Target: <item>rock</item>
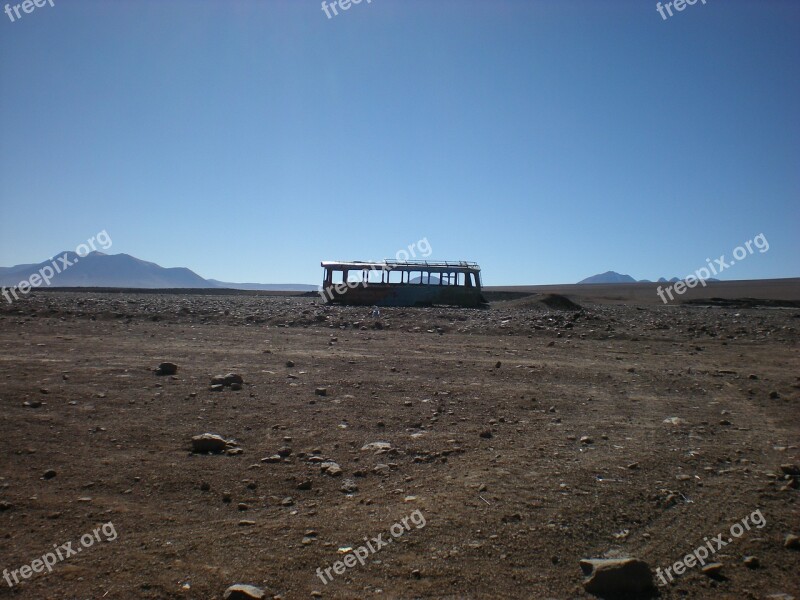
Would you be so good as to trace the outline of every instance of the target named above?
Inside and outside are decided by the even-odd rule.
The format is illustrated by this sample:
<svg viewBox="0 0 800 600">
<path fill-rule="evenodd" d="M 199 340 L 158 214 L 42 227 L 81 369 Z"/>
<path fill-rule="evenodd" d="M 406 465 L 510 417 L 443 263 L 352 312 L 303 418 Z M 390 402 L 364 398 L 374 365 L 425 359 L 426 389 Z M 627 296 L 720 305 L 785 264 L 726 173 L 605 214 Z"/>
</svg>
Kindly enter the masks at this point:
<svg viewBox="0 0 800 600">
<path fill-rule="evenodd" d="M 785 464 L 780 466 L 781 471 L 786 475 L 796 477 L 800 476 L 800 468 L 796 465 L 789 464 Z"/>
<path fill-rule="evenodd" d="M 47 469 L 43 474 L 43 478 L 47 480 L 52 479 L 52 478 L 56 477 L 57 473 L 56 471 L 52 469 Z"/>
<path fill-rule="evenodd" d="M 243 377 L 241 375 L 234 373 L 229 373 L 224 377 L 223 384 L 229 386 L 235 383 L 241 385 L 244 383 Z"/>
<path fill-rule="evenodd" d="M 285 507 L 289 507 L 294 505 L 294 501 L 292 497 L 286 497 L 281 501 L 281 505 Z"/>
<path fill-rule="evenodd" d="M 745 566 L 751 569 L 756 569 L 760 567 L 760 562 L 758 558 L 754 556 L 747 556 L 742 560 Z"/>
<path fill-rule="evenodd" d="M 721 577 L 721 571 L 723 567 L 722 563 L 714 562 L 715 563 L 710 563 L 704 566 L 700 569 L 702 573 L 706 575 L 711 578 L 717 579 Z"/>
<path fill-rule="evenodd" d="M 593 444 L 593 439 L 589 436 L 582 436 L 579 441 L 583 444 Z"/>
<path fill-rule="evenodd" d="M 262 600 L 265 598 L 265 594 L 264 590 L 254 586 L 242 584 L 235 584 L 226 589 L 223 596 L 224 600 Z"/>
<path fill-rule="evenodd" d="M 583 572 L 587 577 L 582 584 L 587 592 L 600 596 L 619 594 L 640 594 L 653 588 L 652 574 L 647 563 L 635 558 L 620 558 L 616 559 L 585 559 L 580 561 L 580 565 Z"/>
<path fill-rule="evenodd" d="M 270 463 L 278 463 L 282 461 L 282 457 L 276 454 L 265 458 L 261 459 L 261 462 Z"/>
<path fill-rule="evenodd" d="M 201 482 L 200 486 L 200 490 L 205 492 L 210 491 L 211 487 L 209 483 L 204 481 L 205 482 Z"/>
<path fill-rule="evenodd" d="M 678 417 L 669 417 L 665 419 L 664 419 L 663 423 L 672 425 L 676 426 L 685 425 L 686 421 L 685 420 Z"/>
<path fill-rule="evenodd" d="M 287 368 L 291 368 L 295 366 L 295 364 L 293 361 L 289 360 L 285 362 L 285 364 Z"/>
<path fill-rule="evenodd" d="M 232 440 L 227 440 L 216 434 L 206 433 L 192 437 L 192 453 L 206 453 L 219 454 L 236 447 L 238 445 Z"/>
<path fill-rule="evenodd" d="M 796 535 L 792 534 L 788 534 L 784 540 L 784 547 L 788 549 L 800 549 L 800 538 Z"/>
<path fill-rule="evenodd" d="M 211 379 L 211 385 L 224 385 L 225 383 L 225 377 L 221 375 L 217 375 Z"/>
<path fill-rule="evenodd" d="M 290 456 L 292 452 L 291 448 L 287 447 L 282 447 L 277 451 L 277 455 L 283 458 Z"/>
<path fill-rule="evenodd" d="M 315 389 L 315 394 L 319 396 L 327 396 L 327 388 L 321 387 L 319 387 Z"/>
<path fill-rule="evenodd" d="M 493 435 L 491 431 L 487 429 L 488 430 L 484 430 L 479 433 L 479 437 L 486 439 L 489 439 L 493 437 Z"/>
<path fill-rule="evenodd" d="M 501 361 L 497 361 L 494 368 L 499 369 L 502 365 Z"/>
<path fill-rule="evenodd" d="M 41 407 L 43 403 L 41 401 L 37 400 L 29 400 L 31 401 L 27 401 L 23 402 L 23 405 L 30 408 L 37 408 Z"/>
<path fill-rule="evenodd" d="M 340 466 L 336 463 L 332 461 L 320 463 L 320 468 L 322 472 L 330 476 L 336 476 L 341 475 L 343 471 Z"/>
<path fill-rule="evenodd" d="M 381 441 L 374 442 L 368 443 L 361 447 L 361 451 L 390 450 L 392 447 L 390 443 Z"/>
<path fill-rule="evenodd" d="M 224 386 L 221 384 L 211 384 L 209 390 L 215 392 L 220 392 L 224 390 Z"/>
<path fill-rule="evenodd" d="M 358 491 L 358 486 L 353 480 L 349 479 L 345 479 L 342 483 L 340 489 L 344 493 L 353 493 Z"/>
<path fill-rule="evenodd" d="M 305 480 L 297 484 L 297 489 L 300 490 L 308 490 L 312 489 L 312 481 L 310 480 Z"/>
<path fill-rule="evenodd" d="M 780 394 L 776 391 L 771 391 L 769 394 L 769 398 L 772 399 L 778 399 L 780 398 Z"/>
<path fill-rule="evenodd" d="M 11 502 L 7 501 L 3 500 L 5 501 L 0 501 L 0 512 L 4 511 L 9 510 L 13 508 L 13 504 Z"/>
<path fill-rule="evenodd" d="M 243 387 L 241 383 L 239 383 L 233 382 L 235 383 L 231 383 L 230 388 L 234 391 L 239 391 L 243 389 Z"/>
<path fill-rule="evenodd" d="M 165 376 L 174 375 L 177 373 L 178 367 L 176 364 L 169 362 L 161 362 L 155 370 L 155 374 L 158 376 Z"/>
</svg>

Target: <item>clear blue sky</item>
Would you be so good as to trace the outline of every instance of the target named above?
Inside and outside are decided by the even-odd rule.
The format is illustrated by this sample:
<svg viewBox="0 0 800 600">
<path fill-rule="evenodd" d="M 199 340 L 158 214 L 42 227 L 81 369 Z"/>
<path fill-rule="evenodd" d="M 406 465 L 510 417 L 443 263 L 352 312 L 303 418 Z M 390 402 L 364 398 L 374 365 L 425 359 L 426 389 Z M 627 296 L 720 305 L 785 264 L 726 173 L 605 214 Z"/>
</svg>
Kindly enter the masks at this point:
<svg viewBox="0 0 800 600">
<path fill-rule="evenodd" d="M 486 285 L 568 283 L 611 269 L 641 278 L 684 276 L 762 232 L 771 245 L 721 274 L 723 279 L 800 276 L 800 3 L 795 0 L 706 0 L 662 21 L 652 0 L 366 0 L 328 20 L 318 0 L 56 0 L 13 22 L 0 12 L 0 265 L 39 262 L 105 229 L 114 241 L 110 253 L 124 252 L 166 266 L 187 266 L 205 277 L 231 281 L 320 283 L 322 259 L 382 259 L 425 237 L 433 248 L 432 259 L 469 259 L 481 263 Z"/>
</svg>

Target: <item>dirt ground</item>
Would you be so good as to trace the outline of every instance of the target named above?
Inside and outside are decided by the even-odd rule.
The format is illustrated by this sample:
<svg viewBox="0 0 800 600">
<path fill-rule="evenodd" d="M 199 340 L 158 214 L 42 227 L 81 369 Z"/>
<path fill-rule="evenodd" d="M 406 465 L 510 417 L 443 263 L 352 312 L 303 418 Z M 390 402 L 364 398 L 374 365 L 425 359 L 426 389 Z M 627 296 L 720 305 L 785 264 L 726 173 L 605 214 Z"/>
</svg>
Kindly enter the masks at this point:
<svg viewBox="0 0 800 600">
<path fill-rule="evenodd" d="M 692 567 L 655 591 L 653 598 L 765 599 L 780 593 L 800 597 L 800 551 L 783 547 L 788 534 L 800 535 L 797 479 L 785 473 L 800 462 L 800 363 L 798 351 L 800 309 L 608 305 L 582 301 L 583 310 L 552 310 L 533 298 L 493 303 L 489 309 L 384 309 L 376 319 L 367 308 L 321 307 L 313 298 L 253 296 L 40 292 L 0 309 L 1 369 L 0 568 L 15 571 L 68 542 L 82 550 L 11 586 L 0 579 L 0 599 L 218 599 L 232 583 L 252 584 L 279 598 L 592 598 L 583 588 L 579 559 L 632 555 L 663 571 L 719 534 L 733 539 L 708 559 L 724 565 L 715 579 Z M 191 437 L 210 432 L 234 441 L 241 453 L 192 454 Z M 380 534 L 392 541 L 338 575 L 330 567 Z M 243 390 L 211 391 L 211 378 L 233 372 L 244 377 Z M 166 360 L 179 366 L 176 375 L 156 376 L 153 368 Z M 730 527 L 746 518 L 749 526 L 734 540 Z"/>
</svg>

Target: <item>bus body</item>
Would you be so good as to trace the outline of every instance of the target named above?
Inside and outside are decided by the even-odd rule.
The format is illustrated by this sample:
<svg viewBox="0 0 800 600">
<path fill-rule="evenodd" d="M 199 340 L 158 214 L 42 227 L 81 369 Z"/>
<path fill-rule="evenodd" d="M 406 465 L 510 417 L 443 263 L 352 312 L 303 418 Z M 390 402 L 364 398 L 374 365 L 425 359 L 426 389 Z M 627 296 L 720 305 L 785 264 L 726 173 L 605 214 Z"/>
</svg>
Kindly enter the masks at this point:
<svg viewBox="0 0 800 600">
<path fill-rule="evenodd" d="M 451 305 L 463 307 L 478 307 L 487 304 L 481 292 L 480 268 L 476 263 L 463 261 L 453 262 L 401 261 L 385 260 L 381 262 L 352 261 L 348 262 L 323 261 L 324 277 L 320 294 L 327 303 L 350 305 L 389 306 L 414 306 Z"/>
</svg>

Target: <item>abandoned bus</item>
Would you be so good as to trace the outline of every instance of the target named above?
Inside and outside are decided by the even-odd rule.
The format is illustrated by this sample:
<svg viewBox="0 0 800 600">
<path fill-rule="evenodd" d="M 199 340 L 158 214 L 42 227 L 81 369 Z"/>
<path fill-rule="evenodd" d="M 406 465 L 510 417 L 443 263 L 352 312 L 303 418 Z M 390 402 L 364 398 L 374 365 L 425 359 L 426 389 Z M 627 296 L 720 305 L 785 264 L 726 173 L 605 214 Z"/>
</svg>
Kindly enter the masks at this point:
<svg viewBox="0 0 800 600">
<path fill-rule="evenodd" d="M 438 304 L 466 307 L 477 307 L 487 304 L 481 292 L 480 268 L 476 263 L 461 261 L 455 262 L 401 261 L 385 260 L 381 262 L 341 262 L 323 261 L 324 277 L 322 289 L 318 292 L 326 302 L 350 305 L 389 306 L 430 306 Z"/>
</svg>

